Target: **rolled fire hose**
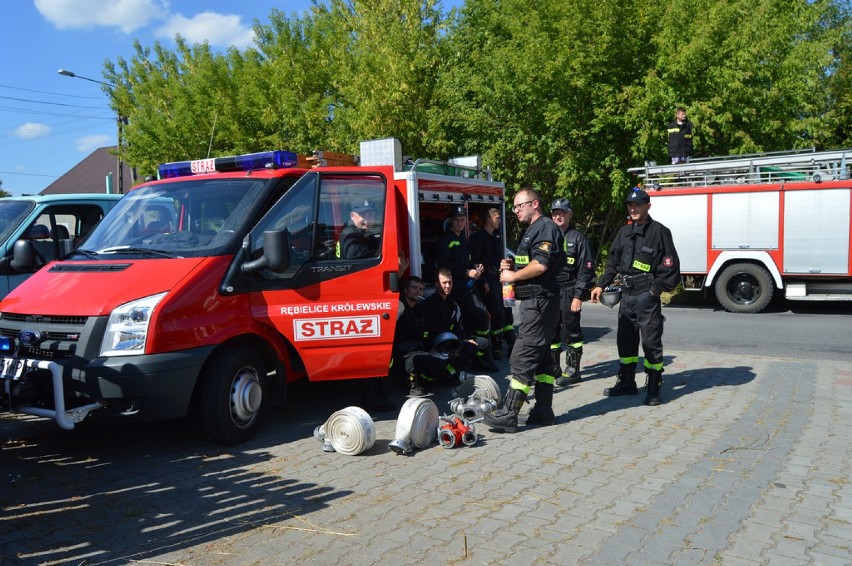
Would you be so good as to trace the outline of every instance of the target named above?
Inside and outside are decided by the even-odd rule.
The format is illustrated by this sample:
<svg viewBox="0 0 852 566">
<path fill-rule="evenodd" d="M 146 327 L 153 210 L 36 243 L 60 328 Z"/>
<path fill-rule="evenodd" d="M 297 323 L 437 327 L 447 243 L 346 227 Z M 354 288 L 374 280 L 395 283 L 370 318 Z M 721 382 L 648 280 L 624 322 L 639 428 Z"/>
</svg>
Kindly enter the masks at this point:
<svg viewBox="0 0 852 566">
<path fill-rule="evenodd" d="M 375 442 L 375 428 L 373 420 L 367 412 L 356 406 L 350 406 L 333 413 L 325 423 L 315 429 L 314 434 L 323 444 L 323 450 L 328 452 L 335 451 L 347 455 L 357 455 L 373 447 Z"/>
<path fill-rule="evenodd" d="M 439 416 L 438 408 L 433 401 L 423 398 L 409 398 L 402 406 L 397 422 L 395 437 L 388 445 L 388 449 L 398 454 L 410 454 L 415 448 L 420 449 L 429 445 L 436 439 Z"/>
<path fill-rule="evenodd" d="M 476 375 L 471 379 L 463 380 L 460 385 L 453 390 L 453 394 L 457 397 L 466 398 L 473 396 L 476 391 L 479 391 L 481 396 L 495 401 L 499 404 L 502 400 L 500 387 L 493 378 L 487 375 Z"/>
</svg>

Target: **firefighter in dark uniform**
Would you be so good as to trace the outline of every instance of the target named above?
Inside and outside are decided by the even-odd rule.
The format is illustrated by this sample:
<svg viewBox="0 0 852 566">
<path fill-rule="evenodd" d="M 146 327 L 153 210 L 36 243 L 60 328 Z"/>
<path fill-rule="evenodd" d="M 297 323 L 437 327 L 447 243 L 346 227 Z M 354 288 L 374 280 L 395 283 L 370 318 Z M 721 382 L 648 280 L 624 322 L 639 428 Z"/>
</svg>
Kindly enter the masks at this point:
<svg viewBox="0 0 852 566">
<path fill-rule="evenodd" d="M 592 286 L 595 278 L 593 257 L 588 243 L 584 235 L 576 229 L 573 220 L 573 213 L 569 199 L 558 198 L 551 204 L 551 217 L 563 233 L 566 262 L 557 276 L 560 290 L 560 316 L 554 328 L 551 350 L 556 386 L 562 386 L 577 383 L 581 380 L 580 364 L 583 351 L 584 338 L 581 327 L 582 294 Z M 566 369 L 562 370 L 560 360 L 562 350 L 566 350 Z"/>
<path fill-rule="evenodd" d="M 647 379 L 645 405 L 660 405 L 663 365 L 662 339 L 664 318 L 661 309 L 660 293 L 674 290 L 680 280 L 679 261 L 670 230 L 649 216 L 650 198 L 646 192 L 637 188 L 631 191 L 625 201 L 631 222 L 619 230 L 610 247 L 606 268 L 591 293 L 591 302 L 598 302 L 605 288 L 615 280 L 623 290 L 618 315 L 617 345 L 621 365 L 615 386 L 605 389 L 604 396 L 634 394 L 638 392 L 635 376 L 640 335 L 644 353 L 644 366 Z"/>
<path fill-rule="evenodd" d="M 513 431 L 517 428 L 520 409 L 534 386 L 536 402 L 527 419 L 527 424 L 548 425 L 554 422 L 552 404 L 554 381 L 549 353 L 549 347 L 552 330 L 559 315 L 559 297 L 556 276 L 565 261 L 563 248 L 562 233 L 553 221 L 543 213 L 540 195 L 532 188 L 523 188 L 515 197 L 512 209 L 521 224 L 529 224 L 518 246 L 514 262 L 508 259 L 501 260 L 500 282 L 515 285 L 515 297 L 520 300 L 520 321 L 518 335 L 510 359 L 509 387 L 501 408 L 486 416 L 484 422 L 498 430 Z"/>
<path fill-rule="evenodd" d="M 416 397 L 427 395 L 427 383 L 446 374 L 446 362 L 432 356 L 426 343 L 426 330 L 424 314 L 424 301 L 422 297 L 424 286 L 422 279 L 412 275 L 405 283 L 398 313 L 394 338 L 391 374 L 397 377 L 403 370 L 409 382 L 409 395 Z"/>
<path fill-rule="evenodd" d="M 452 297 L 452 290 L 455 286 L 451 271 L 446 268 L 439 268 L 435 283 L 436 291 L 423 302 L 423 314 L 424 328 L 423 339 L 424 349 L 428 350 L 433 359 L 445 360 L 437 366 L 432 366 L 428 372 L 420 372 L 417 377 L 421 379 L 420 385 L 427 387 L 436 381 L 451 385 L 459 383 L 460 372 L 469 370 L 481 352 L 487 351 L 490 346 L 488 338 L 471 336 L 465 329 L 459 306 Z M 437 341 L 446 333 L 450 333 L 458 339 L 458 347 L 444 358 L 442 353 L 436 352 Z"/>
<path fill-rule="evenodd" d="M 451 296 L 461 309 L 462 323 L 473 336 L 487 338 L 490 334 L 490 325 L 488 313 L 479 300 L 474 297 L 473 286 L 484 272 L 484 266 L 472 262 L 466 233 L 467 223 L 467 212 L 464 204 L 451 206 L 447 229 L 439 240 L 436 252 L 437 267 L 450 269 L 454 282 Z M 489 349 L 477 358 L 476 364 L 479 369 L 490 372 L 497 370 Z"/>
<path fill-rule="evenodd" d="M 693 131 L 692 124 L 686 117 L 686 110 L 681 107 L 677 107 L 675 115 L 675 119 L 669 123 L 667 128 L 668 144 L 668 152 L 672 164 L 684 163 L 688 163 L 693 153 Z"/>
<path fill-rule="evenodd" d="M 365 199 L 358 199 L 353 203 L 350 214 L 351 224 L 344 229 L 336 246 L 335 256 L 340 259 L 358 259 L 378 256 L 379 234 L 370 232 L 371 226 L 375 221 L 376 211 L 372 202 Z"/>
<path fill-rule="evenodd" d="M 502 295 L 502 287 L 499 280 L 499 269 L 500 263 L 504 256 L 503 242 L 499 232 L 501 221 L 501 211 L 496 208 L 490 208 L 482 229 L 473 232 L 469 239 L 471 258 L 474 264 L 480 264 L 484 265 L 484 271 L 477 284 L 490 318 L 492 356 L 499 360 L 502 356 L 502 348 L 503 334 L 506 329 L 505 314 Z"/>
</svg>

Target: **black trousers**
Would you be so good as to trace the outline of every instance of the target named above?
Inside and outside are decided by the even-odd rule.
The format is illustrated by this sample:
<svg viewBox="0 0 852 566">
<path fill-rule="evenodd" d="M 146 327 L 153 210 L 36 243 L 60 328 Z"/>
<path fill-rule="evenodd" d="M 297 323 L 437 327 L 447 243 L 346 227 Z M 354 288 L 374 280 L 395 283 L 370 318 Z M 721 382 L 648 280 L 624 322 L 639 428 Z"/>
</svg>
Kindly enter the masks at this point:
<svg viewBox="0 0 852 566">
<path fill-rule="evenodd" d="M 488 284 L 489 288 L 487 294 L 481 286 L 484 305 L 490 318 L 490 327 L 492 331 L 502 331 L 505 325 L 505 314 L 502 295 L 502 286 L 497 275 L 484 274 L 480 281 Z"/>
<path fill-rule="evenodd" d="M 488 312 L 477 297 L 475 297 L 473 292 L 464 282 L 458 286 L 454 284 L 451 295 L 458 305 L 461 311 L 462 321 L 465 329 L 476 336 L 488 337 L 490 326 Z"/>
<path fill-rule="evenodd" d="M 521 300 L 519 309 L 520 321 L 518 328 L 518 336 L 514 346 L 510 360 L 510 367 L 513 378 L 528 387 L 533 387 L 536 381 L 536 375 L 551 374 L 552 366 L 549 353 L 552 330 L 559 315 L 559 296 L 555 293 L 546 293 L 532 298 Z"/>
<path fill-rule="evenodd" d="M 662 340 L 664 320 L 661 309 L 661 302 L 659 296 L 653 296 L 648 289 L 634 294 L 623 293 L 619 308 L 618 317 L 617 344 L 619 356 L 622 360 L 637 358 L 640 338 L 642 345 L 646 364 L 663 364 L 663 351 Z"/>
<path fill-rule="evenodd" d="M 560 290 L 560 314 L 554 327 L 551 344 L 561 344 L 562 349 L 566 349 L 570 344 L 583 343 L 584 339 L 581 328 L 581 312 L 571 312 L 571 304 L 573 300 L 574 287 L 567 289 Z"/>
</svg>

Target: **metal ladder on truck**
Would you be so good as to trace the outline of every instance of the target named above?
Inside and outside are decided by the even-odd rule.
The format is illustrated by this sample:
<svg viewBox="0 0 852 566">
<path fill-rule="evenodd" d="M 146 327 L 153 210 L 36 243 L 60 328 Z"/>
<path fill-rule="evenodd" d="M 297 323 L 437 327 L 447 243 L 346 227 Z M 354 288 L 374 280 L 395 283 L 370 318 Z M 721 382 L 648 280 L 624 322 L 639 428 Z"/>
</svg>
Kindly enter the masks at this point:
<svg viewBox="0 0 852 566">
<path fill-rule="evenodd" d="M 673 165 L 658 165 L 654 162 L 647 161 L 643 167 L 629 168 L 629 172 L 640 176 L 644 188 L 654 190 L 678 187 L 699 187 L 715 185 L 745 185 L 783 182 L 845 180 L 850 178 L 850 165 L 852 161 L 852 149 L 817 152 L 814 147 L 809 150 L 795 150 L 720 157 L 696 158 L 684 163 Z"/>
</svg>

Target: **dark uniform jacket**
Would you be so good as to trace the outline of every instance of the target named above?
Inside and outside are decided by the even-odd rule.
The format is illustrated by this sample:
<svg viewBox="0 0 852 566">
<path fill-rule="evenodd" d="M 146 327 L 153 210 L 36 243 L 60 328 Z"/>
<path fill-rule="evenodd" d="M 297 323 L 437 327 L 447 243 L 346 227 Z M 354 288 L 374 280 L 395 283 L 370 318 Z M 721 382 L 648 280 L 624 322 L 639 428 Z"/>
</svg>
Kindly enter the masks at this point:
<svg viewBox="0 0 852 566">
<path fill-rule="evenodd" d="M 436 252 L 437 268 L 447 268 L 452 272 L 454 287 L 465 286 L 468 278 L 467 271 L 473 267 L 469 246 L 464 231 L 457 235 L 450 229 L 447 229 L 439 240 Z"/>
<path fill-rule="evenodd" d="M 499 273 L 499 266 L 504 254 L 502 247 L 502 240 L 497 230 L 490 234 L 484 228 L 471 234 L 469 241 L 470 256 L 473 264 L 481 263 L 485 268 L 488 274 L 495 275 Z"/>
<path fill-rule="evenodd" d="M 365 232 L 350 225 L 345 228 L 341 235 L 336 254 L 338 258 L 347 259 L 353 259 L 373 257 L 378 257 L 378 251 L 379 235 Z"/>
<path fill-rule="evenodd" d="M 403 298 L 400 305 L 401 313 L 397 319 L 394 340 L 394 350 L 400 353 L 406 353 L 414 349 L 421 349 L 424 338 L 425 329 L 423 315 L 423 305 L 424 301 L 418 301 L 412 308 Z"/>
<path fill-rule="evenodd" d="M 583 292 L 591 287 L 595 279 L 594 265 L 593 258 L 587 239 L 573 225 L 563 235 L 564 239 L 565 263 L 557 276 L 557 280 L 561 289 L 573 289 L 572 298 L 581 298 Z"/>
<path fill-rule="evenodd" d="M 443 332 L 452 332 L 460 340 L 464 340 L 470 337 L 465 332 L 460 320 L 461 311 L 456 302 L 451 295 L 443 299 L 437 291 L 423 302 L 423 316 L 425 328 L 425 337 L 424 344 L 427 349 L 431 348 L 434 339 Z"/>
<path fill-rule="evenodd" d="M 668 135 L 668 153 L 670 158 L 678 157 L 679 158 L 692 156 L 693 149 L 692 128 L 692 123 L 688 120 L 684 120 L 683 124 L 678 124 L 676 119 L 669 123 L 667 131 Z"/>
<path fill-rule="evenodd" d="M 528 265 L 531 261 L 536 260 L 547 267 L 547 271 L 536 278 L 515 282 L 515 296 L 521 299 L 533 297 L 542 290 L 554 293 L 558 292 L 557 276 L 565 262 L 565 253 L 563 249 L 564 238 L 561 231 L 551 218 L 544 216 L 539 216 L 525 231 L 521 238 L 516 253 L 514 270 L 518 271 Z"/>
<path fill-rule="evenodd" d="M 643 225 L 628 224 L 622 227 L 616 235 L 611 245 L 605 270 L 599 279 L 598 286 L 605 287 L 611 283 L 617 274 L 632 276 L 650 273 L 654 277 L 649 289 L 657 297 L 661 292 L 673 290 L 680 281 L 679 261 L 670 230 L 665 226 L 649 217 Z"/>
</svg>

